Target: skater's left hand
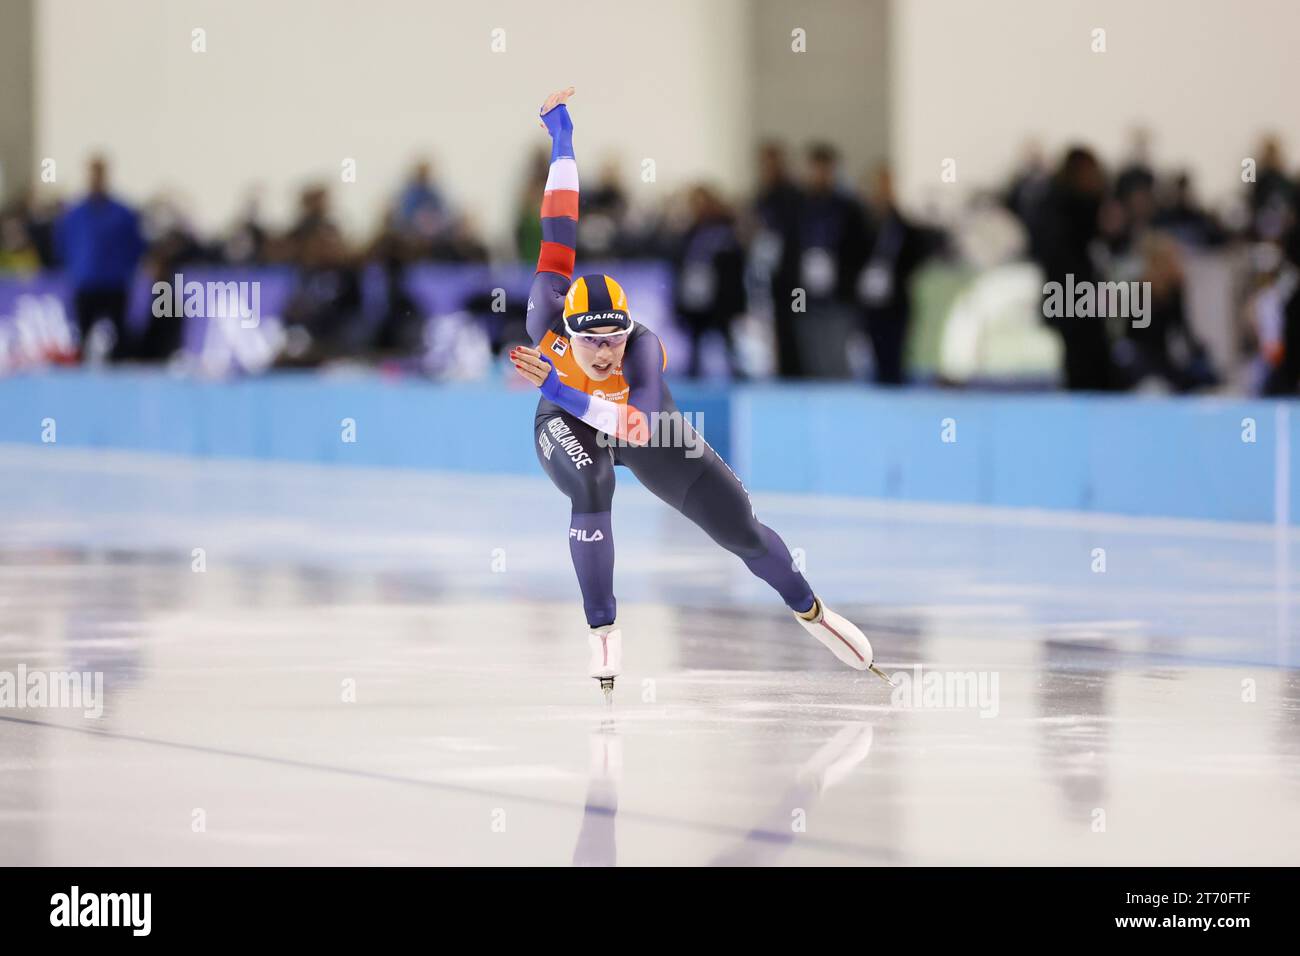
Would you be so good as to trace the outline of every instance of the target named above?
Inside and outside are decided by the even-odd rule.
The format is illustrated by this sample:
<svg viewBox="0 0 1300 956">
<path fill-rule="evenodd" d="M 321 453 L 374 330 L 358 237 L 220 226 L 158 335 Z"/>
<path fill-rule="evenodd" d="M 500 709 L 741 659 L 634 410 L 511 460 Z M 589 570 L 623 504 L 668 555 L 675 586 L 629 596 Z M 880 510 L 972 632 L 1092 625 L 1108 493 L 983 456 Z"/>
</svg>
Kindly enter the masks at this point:
<svg viewBox="0 0 1300 956">
<path fill-rule="evenodd" d="M 574 95 L 576 89 L 572 86 L 555 92 L 549 95 L 542 105 L 539 111 L 539 116 L 544 116 L 557 106 L 565 104 L 568 99 Z M 545 122 L 541 120 L 540 125 L 544 128 L 548 128 Z"/>
<path fill-rule="evenodd" d="M 541 354 L 537 349 L 524 346 L 519 346 L 511 349 L 510 358 L 519 374 L 532 385 L 539 387 L 544 383 L 552 370 L 552 366 Z"/>
</svg>

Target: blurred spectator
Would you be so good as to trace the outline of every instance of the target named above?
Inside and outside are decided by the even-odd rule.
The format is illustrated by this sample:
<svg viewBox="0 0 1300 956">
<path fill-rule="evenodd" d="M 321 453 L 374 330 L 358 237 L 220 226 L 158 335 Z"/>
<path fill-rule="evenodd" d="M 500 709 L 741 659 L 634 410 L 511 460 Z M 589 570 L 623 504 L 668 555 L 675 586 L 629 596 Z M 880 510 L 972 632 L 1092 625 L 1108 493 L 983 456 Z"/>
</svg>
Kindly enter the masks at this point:
<svg viewBox="0 0 1300 956">
<path fill-rule="evenodd" d="M 1149 131 L 1140 127 L 1133 131 L 1129 156 L 1115 178 L 1113 193 L 1104 200 L 1100 212 L 1101 239 L 1106 243 L 1109 254 L 1119 259 L 1130 260 L 1130 270 L 1138 270 L 1139 251 L 1156 215 L 1156 175 L 1151 165 Z"/>
<path fill-rule="evenodd" d="M 413 243 L 396 225 L 397 214 L 395 209 L 390 209 L 386 215 L 379 234 L 369 250 L 366 258 L 379 263 L 384 283 L 384 304 L 370 346 L 384 355 L 416 352 L 421 344 L 423 333 L 423 318 L 406 285 L 408 265 L 413 257 Z"/>
<path fill-rule="evenodd" d="M 863 310 L 866 332 L 872 344 L 875 362 L 875 382 L 895 386 L 904 382 L 903 355 L 911 309 L 908 285 L 912 274 L 923 258 L 923 235 L 900 212 L 896 204 L 891 171 L 882 164 L 873 173 L 868 194 L 872 229 L 867 260 L 859 278 L 858 291 Z"/>
<path fill-rule="evenodd" d="M 46 202 L 29 202 L 26 208 L 27 214 L 26 222 L 28 231 L 40 256 L 43 268 L 48 269 L 58 268 L 61 264 L 56 244 L 57 225 L 64 215 L 65 205 L 61 198 Z"/>
<path fill-rule="evenodd" d="M 1250 300 L 1251 316 L 1259 342 L 1260 362 L 1257 371 L 1257 385 L 1261 394 L 1269 396 L 1294 395 L 1300 390 L 1300 264 L 1292 257 L 1284 258 L 1280 246 L 1270 243 L 1255 248 L 1256 255 L 1267 261 L 1256 263 L 1267 284 Z"/>
<path fill-rule="evenodd" d="M 808 150 L 808 174 L 799 217 L 800 285 L 806 296 L 807 312 L 797 326 L 797 343 L 803 368 L 815 377 L 844 378 L 849 377 L 848 346 L 851 332 L 857 325 L 857 282 L 866 254 L 867 225 L 861 204 L 838 184 L 838 154 L 829 144 L 815 144 Z"/>
<path fill-rule="evenodd" d="M 410 178 L 399 194 L 394 213 L 387 226 L 402 237 L 412 257 L 454 262 L 470 262 L 487 261 L 487 250 L 467 218 L 457 214 L 446 200 L 442 191 L 434 184 L 431 163 L 421 160 L 414 167 Z"/>
<path fill-rule="evenodd" d="M 549 169 L 549 152 L 539 148 L 530 155 L 525 175 L 516 205 L 514 230 L 515 250 L 520 261 L 530 265 L 537 260 L 542 239 L 542 230 L 539 212 L 543 200 Z"/>
<path fill-rule="evenodd" d="M 290 259 L 301 260 L 305 252 L 306 243 L 320 235 L 341 236 L 340 231 L 329 209 L 329 193 L 325 186 L 311 183 L 300 192 L 298 215 L 286 235 L 284 250 Z"/>
<path fill-rule="evenodd" d="M 141 229 L 148 250 L 147 257 L 165 266 L 178 268 L 181 264 L 219 261 L 220 257 L 218 248 L 203 239 L 177 201 L 169 196 L 160 194 L 147 202 L 141 213 Z"/>
<path fill-rule="evenodd" d="M 1115 184 L 1115 197 L 1124 203 L 1135 193 L 1155 194 L 1156 176 L 1151 164 L 1150 149 L 1150 132 L 1141 126 L 1133 130 L 1129 156 L 1116 175 Z"/>
<path fill-rule="evenodd" d="M 754 205 L 760 229 L 753 243 L 753 256 L 759 277 L 770 290 L 774 323 L 777 373 L 782 378 L 798 378 L 804 376 L 804 367 L 800 359 L 796 327 L 799 314 L 794 311 L 794 291 L 799 284 L 800 260 L 799 227 L 802 192 L 789 174 L 784 147 L 774 141 L 762 145 L 759 154 L 759 191 Z"/>
<path fill-rule="evenodd" d="M 1024 147 L 1020 164 L 1013 174 L 1005 195 L 1005 205 L 1025 223 L 1032 222 L 1051 183 L 1051 174 L 1044 158 L 1041 145 L 1035 141 L 1029 141 Z"/>
<path fill-rule="evenodd" d="M 577 252 L 579 259 L 598 259 L 620 254 L 623 249 L 629 203 L 620 179 L 618 161 L 612 157 L 606 160 L 594 185 L 581 189 Z"/>
<path fill-rule="evenodd" d="M 1283 308 L 1290 295 L 1296 279 L 1294 271 L 1289 268 L 1278 245 L 1273 243 L 1258 243 L 1250 248 L 1247 258 L 1251 269 L 1250 281 L 1251 286 L 1241 310 L 1243 321 L 1240 330 L 1239 343 L 1241 352 L 1251 358 L 1248 384 L 1253 394 L 1262 394 L 1267 378 L 1281 361 L 1283 344 Z"/>
<path fill-rule="evenodd" d="M 1266 395 L 1295 395 L 1300 388 L 1300 296 L 1293 287 L 1290 295 L 1283 307 L 1283 356 L 1281 362 L 1266 382 L 1264 391 Z"/>
<path fill-rule="evenodd" d="M 313 195 L 308 214 L 293 231 L 299 275 L 285 308 L 284 318 L 287 337 L 286 355 L 282 364 L 313 365 L 330 358 L 353 354 L 361 347 L 365 333 L 363 318 L 360 269 L 345 244 L 340 233 L 327 216 L 324 203 Z"/>
<path fill-rule="evenodd" d="M 436 260 L 450 262 L 486 262 L 489 258 L 487 248 L 480 239 L 471 219 L 465 216 L 459 216 L 451 219 L 446 229 L 435 238 L 432 246 L 429 250 L 430 257 Z"/>
<path fill-rule="evenodd" d="M 711 332 L 720 333 L 726 345 L 730 375 L 736 375 L 738 367 L 733 331 L 734 322 L 745 309 L 744 255 L 733 214 L 711 188 L 700 184 L 692 189 L 690 195 L 690 223 L 680 239 L 675 264 L 675 298 L 678 314 L 690 338 L 691 352 L 687 374 L 697 378 L 701 371 L 702 340 Z"/>
<path fill-rule="evenodd" d="M 1130 321 L 1126 327 L 1126 367 L 1132 383 L 1139 385 L 1154 379 L 1162 381 L 1175 391 L 1185 392 L 1214 385 L 1218 380 L 1209 360 L 1207 351 L 1188 325 L 1184 305 L 1184 276 L 1178 245 L 1167 236 L 1152 233 L 1144 242 L 1144 267 L 1140 281 L 1150 282 L 1149 321 L 1145 328 L 1135 328 Z"/>
<path fill-rule="evenodd" d="M 306 187 L 300 196 L 298 216 L 281 245 L 298 270 L 298 279 L 285 306 L 286 348 L 280 364 L 313 365 L 349 352 L 364 334 L 361 319 L 361 281 L 360 272 L 329 209 L 329 191 L 319 184 Z"/>
<path fill-rule="evenodd" d="M 144 248 L 139 219 L 135 211 L 109 195 L 107 161 L 97 155 L 89 162 L 89 191 L 87 197 L 70 208 L 59 221 L 56 232 L 56 248 L 72 285 L 76 318 L 81 333 L 83 354 L 88 344 L 91 329 L 101 318 L 110 321 L 115 337 L 110 356 L 118 360 L 130 353 L 126 315 L 130 286 Z"/>
<path fill-rule="evenodd" d="M 143 210 L 142 229 L 148 245 L 144 266 L 150 282 L 163 281 L 171 284 L 173 275 L 183 272 L 184 265 L 215 260 L 217 254 L 203 243 L 176 201 L 166 195 L 159 195 L 148 202 Z M 144 318 L 144 329 L 133 349 L 133 357 L 143 360 L 164 361 L 182 346 L 184 324 L 181 317 L 174 315 L 155 316 L 150 308 Z"/>
<path fill-rule="evenodd" d="M 1256 237 L 1267 240 L 1276 240 L 1284 234 L 1294 217 L 1295 187 L 1286 171 L 1280 140 L 1270 134 L 1261 141 L 1253 186 L 1249 191 L 1250 205 L 1252 213 L 1252 224 Z"/>
<path fill-rule="evenodd" d="M 29 231 L 27 221 L 19 207 L 13 207 L 0 213 L 0 273 L 11 273 L 27 275 L 33 274 L 41 268 L 41 258 Z"/>
<path fill-rule="evenodd" d="M 26 269 L 30 263 L 29 253 L 35 253 L 38 268 L 49 269 L 57 267 L 58 261 L 55 245 L 56 226 L 63 212 L 59 202 L 38 202 L 33 193 L 29 191 L 4 209 L 0 216 L 11 223 L 6 241 L 12 258 L 11 268 Z"/>
<path fill-rule="evenodd" d="M 1033 256 L 1043 270 L 1047 282 L 1058 282 L 1063 287 L 1073 283 L 1102 281 L 1102 273 L 1094 258 L 1093 245 L 1100 235 L 1099 217 L 1106 189 L 1105 173 L 1095 155 L 1087 148 L 1076 146 L 1068 150 L 1059 167 L 1031 230 Z M 1065 316 L 1051 317 L 1044 308 L 1044 320 L 1061 335 L 1064 348 L 1064 368 L 1066 387 L 1072 390 L 1109 390 L 1118 387 L 1104 319 Z"/>
<path fill-rule="evenodd" d="M 1300 388 L 1300 298 L 1293 281 L 1290 285 L 1289 294 L 1282 306 L 1282 331 L 1283 335 L 1281 359 L 1266 379 L 1262 393 L 1269 396 L 1295 395 Z"/>
<path fill-rule="evenodd" d="M 249 194 L 233 228 L 224 245 L 222 252 L 226 262 L 237 265 L 258 265 L 265 261 L 268 239 L 268 230 L 262 225 L 260 193 L 254 189 Z"/>
<path fill-rule="evenodd" d="M 1187 172 L 1179 172 L 1173 179 L 1160 203 L 1153 223 L 1154 227 L 1173 236 L 1181 242 L 1189 246 L 1210 247 L 1221 245 L 1227 238 L 1226 232 L 1216 219 L 1201 207 L 1194 194 L 1190 176 Z"/>
<path fill-rule="evenodd" d="M 398 197 L 394 224 L 397 229 L 411 237 L 431 244 L 449 228 L 449 212 L 441 192 L 434 183 L 431 163 L 425 159 L 415 164 L 409 179 L 402 189 Z"/>
</svg>

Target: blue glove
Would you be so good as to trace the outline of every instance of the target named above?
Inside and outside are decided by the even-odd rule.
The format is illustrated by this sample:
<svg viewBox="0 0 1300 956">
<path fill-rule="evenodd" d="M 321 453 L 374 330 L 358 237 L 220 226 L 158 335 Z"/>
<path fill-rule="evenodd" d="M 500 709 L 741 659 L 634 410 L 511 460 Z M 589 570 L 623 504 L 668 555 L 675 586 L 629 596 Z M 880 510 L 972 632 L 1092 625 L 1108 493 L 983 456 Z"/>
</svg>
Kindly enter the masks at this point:
<svg viewBox="0 0 1300 956">
<path fill-rule="evenodd" d="M 552 148 L 551 161 L 565 157 L 574 158 L 572 140 L 573 124 L 565 104 L 559 104 L 546 113 L 540 116 L 552 138 Z"/>
<path fill-rule="evenodd" d="M 553 362 L 546 356 L 541 357 L 551 367 L 547 377 L 539 387 L 542 396 L 576 417 L 581 418 L 587 413 L 590 403 L 590 397 L 584 392 L 563 383 Z"/>
<path fill-rule="evenodd" d="M 560 396 L 560 390 L 564 387 L 554 363 L 546 356 L 542 356 L 542 360 L 546 362 L 550 367 L 547 377 L 542 384 L 538 387 L 542 395 L 549 400 L 557 403 Z"/>
</svg>

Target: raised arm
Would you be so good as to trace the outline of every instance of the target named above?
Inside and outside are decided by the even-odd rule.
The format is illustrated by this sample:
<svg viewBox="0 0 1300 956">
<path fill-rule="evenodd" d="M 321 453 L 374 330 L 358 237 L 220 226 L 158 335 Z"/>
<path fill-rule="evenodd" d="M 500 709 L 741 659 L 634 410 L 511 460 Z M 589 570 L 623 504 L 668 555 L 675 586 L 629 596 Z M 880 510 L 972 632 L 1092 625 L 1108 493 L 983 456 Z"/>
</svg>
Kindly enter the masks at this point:
<svg viewBox="0 0 1300 956">
<path fill-rule="evenodd" d="M 573 125 L 565 103 L 575 90 L 570 87 L 548 97 L 540 111 L 541 122 L 552 138 L 551 161 L 541 209 L 542 240 L 537 265 L 537 272 L 530 294 L 526 328 L 534 342 L 538 342 L 562 311 L 563 299 L 573 275 L 576 253 L 579 189 L 577 169 L 572 140 Z"/>
</svg>

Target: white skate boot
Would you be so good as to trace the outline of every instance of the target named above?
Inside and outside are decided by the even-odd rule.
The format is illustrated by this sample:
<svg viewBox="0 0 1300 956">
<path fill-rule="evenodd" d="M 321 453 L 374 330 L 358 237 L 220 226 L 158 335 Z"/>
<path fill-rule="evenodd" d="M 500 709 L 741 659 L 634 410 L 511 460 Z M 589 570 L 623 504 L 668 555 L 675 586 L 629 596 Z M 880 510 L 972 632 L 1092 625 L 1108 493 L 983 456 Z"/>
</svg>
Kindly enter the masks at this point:
<svg viewBox="0 0 1300 956">
<path fill-rule="evenodd" d="M 589 676 L 598 680 L 607 702 L 612 702 L 612 693 L 615 679 L 621 672 L 621 631 L 612 625 L 608 625 L 591 630 L 588 637 L 591 654 L 589 665 Z"/>
<path fill-rule="evenodd" d="M 893 684 L 884 673 L 874 666 L 873 650 L 869 641 L 859 628 L 827 607 L 820 599 L 815 597 L 818 614 L 811 620 L 806 620 L 797 614 L 796 618 L 805 629 L 832 652 L 842 662 L 857 670 L 870 670 L 887 682 Z"/>
</svg>

